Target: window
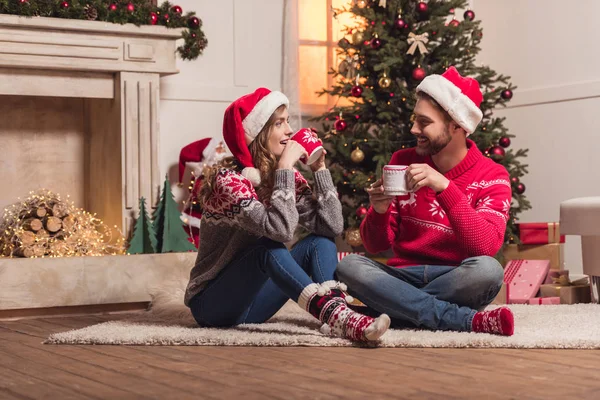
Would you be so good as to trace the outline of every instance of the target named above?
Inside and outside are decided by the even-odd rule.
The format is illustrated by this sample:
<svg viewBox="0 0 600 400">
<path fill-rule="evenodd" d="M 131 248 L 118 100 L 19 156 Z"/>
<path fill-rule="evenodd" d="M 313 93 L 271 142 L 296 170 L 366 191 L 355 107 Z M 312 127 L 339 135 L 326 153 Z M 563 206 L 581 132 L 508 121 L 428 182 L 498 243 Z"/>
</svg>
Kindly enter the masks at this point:
<svg viewBox="0 0 600 400">
<path fill-rule="evenodd" d="M 338 57 L 336 48 L 339 40 L 345 36 L 351 41 L 351 35 L 347 35 L 347 27 L 357 25 L 350 12 L 334 17 L 333 9 L 337 9 L 351 4 L 351 0 L 299 0 L 299 64 L 300 86 L 300 100 L 302 113 L 308 115 L 319 115 L 325 112 L 335 104 L 336 99 L 329 96 L 319 96 L 315 93 L 325 88 L 330 88 L 334 82 L 334 78 L 327 72 L 332 68 L 336 69 L 343 58 Z"/>
</svg>

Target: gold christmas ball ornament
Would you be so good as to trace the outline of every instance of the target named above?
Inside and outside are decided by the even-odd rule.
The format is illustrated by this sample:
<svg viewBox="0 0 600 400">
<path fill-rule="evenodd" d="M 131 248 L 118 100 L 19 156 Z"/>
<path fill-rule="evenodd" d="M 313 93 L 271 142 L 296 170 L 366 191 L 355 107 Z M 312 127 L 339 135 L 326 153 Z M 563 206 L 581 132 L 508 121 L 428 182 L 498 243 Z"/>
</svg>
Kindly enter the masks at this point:
<svg viewBox="0 0 600 400">
<path fill-rule="evenodd" d="M 345 235 L 345 239 L 348 244 L 353 247 L 358 247 L 362 245 L 363 243 L 360 234 L 360 230 L 357 228 L 350 228 L 346 230 Z"/>
<path fill-rule="evenodd" d="M 379 80 L 378 83 L 381 88 L 388 88 L 391 86 L 392 82 L 392 80 L 384 74 Z"/>
<path fill-rule="evenodd" d="M 358 147 L 351 153 L 351 160 L 356 163 L 359 163 L 363 161 L 365 157 L 365 155 L 363 151 Z"/>
<path fill-rule="evenodd" d="M 354 45 L 358 45 L 364 42 L 364 33 L 358 30 L 354 32 L 352 36 L 352 41 Z"/>
<path fill-rule="evenodd" d="M 356 0 L 356 5 L 360 8 L 365 8 L 367 5 L 367 0 Z"/>
</svg>

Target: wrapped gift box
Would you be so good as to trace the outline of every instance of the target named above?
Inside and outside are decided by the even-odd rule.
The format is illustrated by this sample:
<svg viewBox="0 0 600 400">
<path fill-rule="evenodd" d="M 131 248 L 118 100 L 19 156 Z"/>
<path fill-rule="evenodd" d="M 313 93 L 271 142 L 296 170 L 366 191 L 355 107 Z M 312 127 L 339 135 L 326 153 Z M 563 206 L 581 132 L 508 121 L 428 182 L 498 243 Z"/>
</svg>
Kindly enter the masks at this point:
<svg viewBox="0 0 600 400">
<path fill-rule="evenodd" d="M 561 301 L 560 297 L 537 297 L 529 299 L 527 303 L 531 305 L 555 305 L 560 304 Z"/>
<path fill-rule="evenodd" d="M 563 286 L 551 284 L 545 284 L 540 286 L 540 297 L 559 297 L 561 304 L 591 303 L 591 292 L 589 284 L 585 285 Z"/>
<path fill-rule="evenodd" d="M 565 243 L 565 236 L 560 234 L 559 223 L 553 222 L 548 223 L 518 223 L 519 237 L 522 243 L 526 245 L 538 245 L 556 243 Z"/>
<path fill-rule="evenodd" d="M 515 244 L 507 245 L 503 253 L 505 262 L 521 259 L 528 260 L 550 260 L 550 269 L 557 270 L 562 270 L 564 266 L 564 245 L 560 243 L 551 243 L 553 244 L 537 245 L 517 245 Z"/>
</svg>

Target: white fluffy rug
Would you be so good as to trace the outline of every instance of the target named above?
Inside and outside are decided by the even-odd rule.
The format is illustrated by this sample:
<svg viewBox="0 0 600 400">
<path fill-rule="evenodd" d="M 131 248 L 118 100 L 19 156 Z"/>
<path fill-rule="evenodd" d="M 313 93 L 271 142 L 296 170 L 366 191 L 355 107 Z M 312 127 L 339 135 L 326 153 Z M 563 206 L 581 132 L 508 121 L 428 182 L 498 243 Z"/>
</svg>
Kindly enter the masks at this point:
<svg viewBox="0 0 600 400">
<path fill-rule="evenodd" d="M 165 307 L 128 320 L 106 322 L 76 330 L 54 334 L 45 342 L 51 344 L 99 344 L 122 345 L 188 345 L 221 346 L 354 346 L 350 341 L 325 336 L 319 332 L 320 324 L 290 301 L 282 310 L 267 323 L 242 325 L 232 329 L 210 329 L 197 327 L 187 309 Z M 595 349 L 600 348 L 600 304 L 579 304 L 575 305 L 511 305 L 515 318 L 515 335 L 510 337 L 460 332 L 434 332 L 423 330 L 389 330 L 377 345 L 383 347 L 504 348 L 552 348 Z"/>
</svg>

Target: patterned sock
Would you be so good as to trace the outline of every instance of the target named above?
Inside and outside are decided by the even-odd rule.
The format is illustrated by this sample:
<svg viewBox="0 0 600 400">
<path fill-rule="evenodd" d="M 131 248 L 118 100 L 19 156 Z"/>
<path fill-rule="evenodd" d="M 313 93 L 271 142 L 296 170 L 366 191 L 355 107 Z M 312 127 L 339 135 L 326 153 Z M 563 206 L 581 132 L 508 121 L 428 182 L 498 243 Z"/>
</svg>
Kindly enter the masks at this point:
<svg viewBox="0 0 600 400">
<path fill-rule="evenodd" d="M 477 312 L 473 318 L 471 330 L 474 332 L 495 334 L 499 335 L 512 336 L 514 332 L 514 317 L 512 311 L 506 307 L 502 307 L 489 311 Z"/>
<path fill-rule="evenodd" d="M 329 289 L 329 287 L 315 284 L 311 284 L 304 289 L 298 301 L 298 304 L 319 320 L 329 326 L 331 334 L 341 337 L 356 341 L 373 341 L 378 339 L 388 330 L 390 323 L 390 318 L 384 314 L 375 319 L 361 314 L 351 310 L 347 305 L 344 299 L 336 293 L 337 289 Z"/>
</svg>

